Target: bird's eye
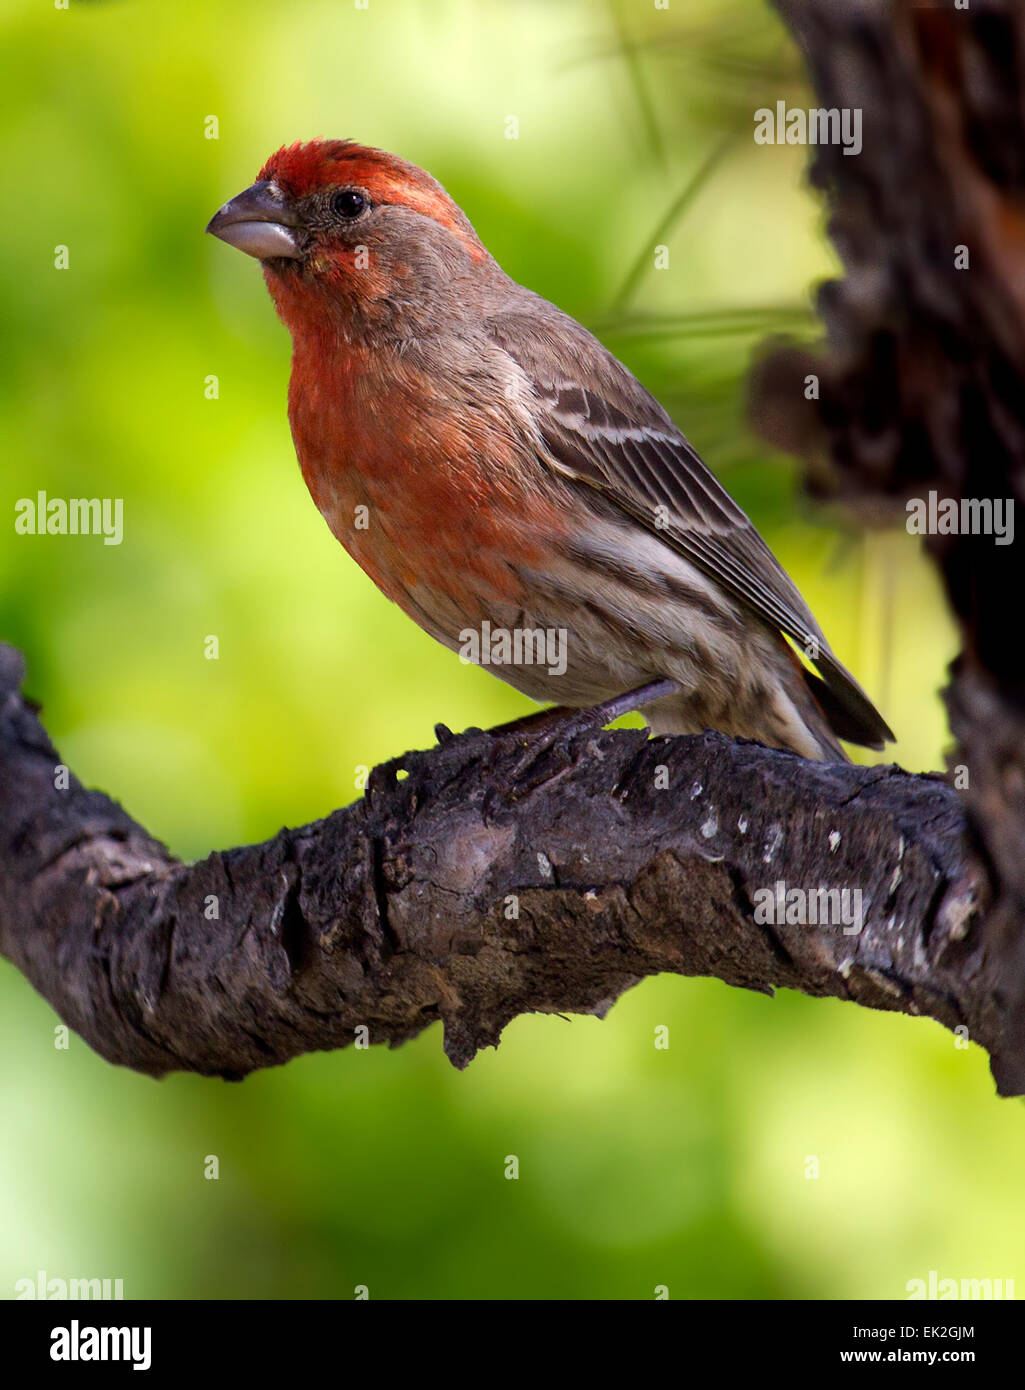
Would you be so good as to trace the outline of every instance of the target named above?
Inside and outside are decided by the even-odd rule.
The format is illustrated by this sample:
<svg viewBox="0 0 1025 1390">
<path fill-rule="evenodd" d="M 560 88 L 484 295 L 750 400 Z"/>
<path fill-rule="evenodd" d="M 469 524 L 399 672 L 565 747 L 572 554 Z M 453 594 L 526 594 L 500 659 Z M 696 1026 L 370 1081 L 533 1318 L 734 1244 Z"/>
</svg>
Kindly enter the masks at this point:
<svg viewBox="0 0 1025 1390">
<path fill-rule="evenodd" d="M 336 214 L 346 219 L 353 219 L 359 216 L 369 205 L 369 201 L 364 194 L 356 190 L 343 190 L 336 194 L 333 200 L 333 208 Z"/>
</svg>

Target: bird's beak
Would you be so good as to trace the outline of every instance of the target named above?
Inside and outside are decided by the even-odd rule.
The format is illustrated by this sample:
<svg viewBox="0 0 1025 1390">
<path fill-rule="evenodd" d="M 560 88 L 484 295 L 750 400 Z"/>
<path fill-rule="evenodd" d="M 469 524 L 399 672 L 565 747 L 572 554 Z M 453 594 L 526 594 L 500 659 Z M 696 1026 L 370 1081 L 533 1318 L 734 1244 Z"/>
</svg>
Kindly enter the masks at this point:
<svg viewBox="0 0 1025 1390">
<path fill-rule="evenodd" d="M 287 258 L 299 259 L 302 255 L 295 232 L 298 222 L 288 203 L 277 189 L 268 181 L 259 181 L 225 204 L 211 220 L 205 230 L 232 246 L 258 259 Z"/>
</svg>

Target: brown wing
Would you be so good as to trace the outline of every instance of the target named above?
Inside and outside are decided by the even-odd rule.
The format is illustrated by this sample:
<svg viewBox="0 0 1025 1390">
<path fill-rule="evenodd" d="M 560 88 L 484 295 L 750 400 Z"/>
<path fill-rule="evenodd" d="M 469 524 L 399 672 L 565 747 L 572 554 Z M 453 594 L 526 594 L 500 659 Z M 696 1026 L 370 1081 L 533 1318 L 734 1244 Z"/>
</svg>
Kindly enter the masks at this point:
<svg viewBox="0 0 1025 1390">
<path fill-rule="evenodd" d="M 575 321 L 546 303 L 542 324 L 552 323 L 552 335 L 539 330 L 538 318 L 506 314 L 488 320 L 489 334 L 531 380 L 539 406 L 539 428 L 543 445 L 542 461 L 567 478 L 594 488 L 687 559 L 753 613 L 794 640 L 820 672 L 829 693 L 822 703 L 841 736 L 877 748 L 894 736 L 855 680 L 835 657 L 805 601 L 746 516 L 716 480 L 672 420 L 640 383 Z M 817 694 L 821 682 L 806 672 Z"/>
</svg>

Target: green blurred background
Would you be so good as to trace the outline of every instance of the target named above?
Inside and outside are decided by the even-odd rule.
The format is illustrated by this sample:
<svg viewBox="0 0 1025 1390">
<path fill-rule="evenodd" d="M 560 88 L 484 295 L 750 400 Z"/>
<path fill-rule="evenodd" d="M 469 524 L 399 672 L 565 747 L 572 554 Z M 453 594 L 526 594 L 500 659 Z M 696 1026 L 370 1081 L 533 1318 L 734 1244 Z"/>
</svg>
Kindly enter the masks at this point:
<svg viewBox="0 0 1025 1390">
<path fill-rule="evenodd" d="M 462 666 L 389 605 L 335 543 L 304 491 L 284 413 L 290 348 L 253 262 L 202 234 L 207 219 L 285 141 L 345 135 L 398 152 L 439 176 L 510 273 L 590 325 L 664 401 L 767 538 L 901 737 L 894 757 L 913 770 L 941 766 L 945 732 L 937 691 L 956 642 L 919 544 L 900 532 L 866 538 L 802 501 L 795 467 L 754 440 L 744 425 L 744 380 L 754 346 L 777 329 L 812 336 L 811 288 L 836 270 L 818 203 L 802 185 L 805 150 L 754 146 L 752 112 L 779 99 L 808 103 L 794 49 L 762 0 L 609 5 L 600 0 L 288 0 L 0 4 L 7 75 L 1 144 L 7 202 L 2 270 L 4 452 L 0 635 L 23 649 L 56 746 L 83 781 L 109 792 L 182 857 L 267 837 L 355 799 L 356 768 L 432 743 L 433 723 L 489 725 L 527 711 L 528 702 L 483 671 Z M 0 1294 L 25 1277 L 123 1277 L 127 1297 L 313 1297 L 498 1298 L 698 1297 L 900 1298 L 913 1277 L 1016 1277 L 1024 1289 L 1021 1105 L 996 1101 L 985 1058 L 932 1024 L 787 994 L 771 1001 L 704 980 L 652 979 L 628 994 L 606 1019 L 521 1018 L 462 1075 L 444 1061 L 437 1027 L 404 1049 L 309 1056 L 235 1086 L 178 1075 L 157 1083 L 108 1066 L 77 1040 L 57 1051 L 52 1010 L 6 965 L 1 971 Z M 42 487 L 52 496 L 123 497 L 125 543 L 13 535 L 13 503 Z M 669 269 L 652 268 L 654 244 L 669 246 Z M 219 636 L 220 660 L 203 659 L 206 635 Z M 655 1026 L 669 1025 L 670 1049 L 654 1049 Z M 504 1179 L 507 1154 L 519 1156 L 520 1180 Z M 55 246 L 69 246 L 69 269 L 54 270 Z M 218 1181 L 203 1178 L 209 1154 L 220 1158 Z"/>
</svg>

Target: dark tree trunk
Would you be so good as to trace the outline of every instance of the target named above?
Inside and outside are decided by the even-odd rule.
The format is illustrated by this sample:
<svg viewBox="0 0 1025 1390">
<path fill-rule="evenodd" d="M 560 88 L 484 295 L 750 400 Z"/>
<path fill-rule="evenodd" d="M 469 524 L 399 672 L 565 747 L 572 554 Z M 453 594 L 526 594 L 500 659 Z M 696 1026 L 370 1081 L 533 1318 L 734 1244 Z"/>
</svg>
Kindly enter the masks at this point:
<svg viewBox="0 0 1025 1390">
<path fill-rule="evenodd" d="M 779 442 L 797 444 L 814 463 L 818 487 L 875 513 L 892 506 L 904 521 L 907 498 L 974 499 L 1018 505 L 1025 497 L 1025 7 L 1017 0 L 975 0 L 963 11 L 950 0 L 925 5 L 907 0 L 774 0 L 804 52 L 817 99 L 823 107 L 862 109 L 863 153 L 851 158 L 835 145 L 815 149 L 810 172 L 830 208 L 830 234 L 844 261 L 844 279 L 821 287 L 818 305 L 829 336 L 821 352 L 781 351 L 764 362 L 754 380 L 754 415 Z M 1025 549 L 1018 540 L 1000 545 L 992 534 L 930 534 L 926 543 L 943 579 L 964 642 L 946 696 L 955 746 L 948 761 L 958 774 L 979 870 L 989 877 L 993 903 L 979 925 L 989 992 L 1013 1042 L 994 1069 L 1002 1090 L 1025 1091 L 1025 643 L 1019 640 L 1020 608 L 1025 602 Z M 805 400 L 804 378 L 812 372 L 821 380 L 820 400 Z"/>
</svg>

